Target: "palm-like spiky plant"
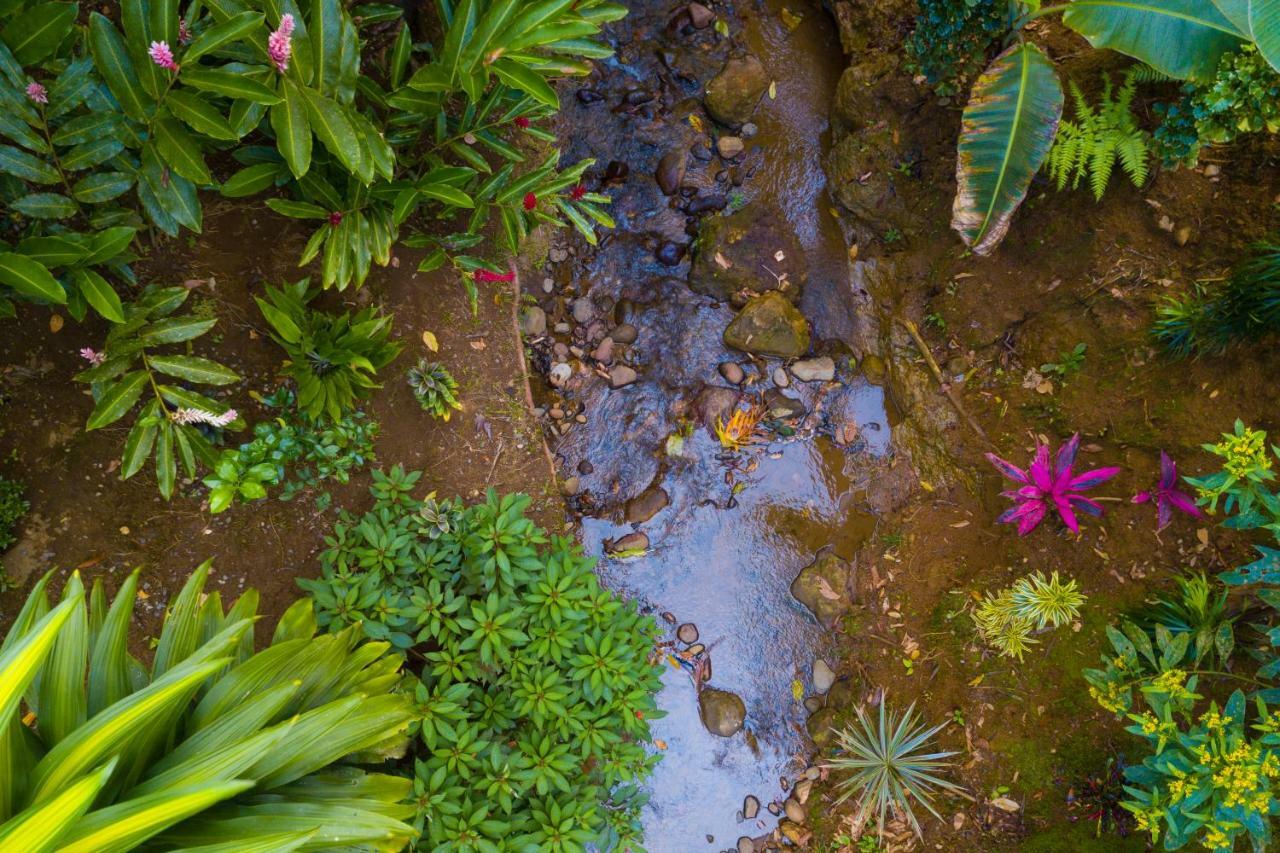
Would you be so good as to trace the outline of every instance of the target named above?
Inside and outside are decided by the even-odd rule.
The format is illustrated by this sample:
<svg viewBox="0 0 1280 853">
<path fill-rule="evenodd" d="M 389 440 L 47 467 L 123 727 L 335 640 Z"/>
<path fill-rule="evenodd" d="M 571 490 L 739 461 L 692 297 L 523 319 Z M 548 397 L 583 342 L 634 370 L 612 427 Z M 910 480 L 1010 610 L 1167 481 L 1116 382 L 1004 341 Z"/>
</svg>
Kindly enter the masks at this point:
<svg viewBox="0 0 1280 853">
<path fill-rule="evenodd" d="M 408 382 L 422 409 L 448 422 L 453 410 L 461 410 L 462 406 L 457 398 L 458 384 L 442 363 L 431 361 L 423 357 L 408 372 Z"/>
<path fill-rule="evenodd" d="M 412 712 L 406 698 L 390 692 L 399 683 L 401 658 L 386 655 L 387 643 L 362 643 L 353 631 L 315 636 L 316 624 L 309 600 L 299 601 L 282 616 L 268 648 L 254 653 L 253 627 L 258 596 L 250 589 L 225 613 L 218 593 L 202 594 L 210 563 L 195 571 L 167 612 L 150 668 L 128 654 L 128 631 L 137 588 L 138 572 L 126 579 L 109 609 L 100 581 L 87 597 L 78 573 L 72 575 L 57 606 L 50 610 L 45 593 L 48 575 L 36 585 L 0 650 L 0 851 L 112 853 L 136 848 L 221 850 L 400 849 L 415 835 L 402 820 L 414 811 L 400 803 L 411 793 L 409 780 L 365 772 L 344 761 L 383 758 L 402 747 Z"/>
<path fill-rule="evenodd" d="M 1034 622 L 1037 630 L 1043 629 L 1048 625 L 1055 627 L 1073 620 L 1079 615 L 1079 607 L 1086 599 L 1078 590 L 1078 583 L 1072 578 L 1063 583 L 1055 570 L 1048 579 L 1039 571 L 1031 575 L 1018 579 L 1010 590 L 1014 615 Z"/>
<path fill-rule="evenodd" d="M 913 811 L 913 803 L 919 803 L 936 817 L 942 818 L 932 802 L 939 792 L 962 791 L 961 787 L 939 776 L 938 772 L 952 764 L 944 759 L 957 753 L 953 751 L 933 751 L 932 739 L 949 721 L 928 728 L 921 723 L 912 703 L 901 716 L 887 710 L 886 703 L 881 701 L 877 722 L 873 722 L 861 707 L 857 707 L 857 723 L 835 733 L 840 755 L 823 764 L 829 770 L 848 775 L 837 782 L 838 804 L 855 797 L 859 804 L 858 820 L 861 824 L 873 815 L 877 818 L 878 831 L 882 834 L 890 812 L 905 817 L 917 834 L 922 835 L 920 825 Z"/>
</svg>

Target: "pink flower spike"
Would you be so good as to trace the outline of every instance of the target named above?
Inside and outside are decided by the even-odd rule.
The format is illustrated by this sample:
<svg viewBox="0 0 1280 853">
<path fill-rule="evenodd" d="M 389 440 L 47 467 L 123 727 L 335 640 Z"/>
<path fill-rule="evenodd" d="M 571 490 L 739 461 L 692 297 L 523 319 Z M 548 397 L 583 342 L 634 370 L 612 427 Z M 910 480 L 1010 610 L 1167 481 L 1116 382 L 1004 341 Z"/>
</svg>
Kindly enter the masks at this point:
<svg viewBox="0 0 1280 853">
<path fill-rule="evenodd" d="M 166 41 L 153 41 L 150 45 L 148 53 L 154 64 L 169 71 L 174 72 L 178 71 L 179 67 L 175 60 L 171 49 Z"/>
<path fill-rule="evenodd" d="M 105 353 L 99 353 L 89 347 L 85 347 L 79 351 L 79 355 L 86 360 L 93 366 L 101 365 L 106 359 Z"/>
<path fill-rule="evenodd" d="M 46 88 L 38 82 L 32 81 L 27 86 L 25 91 L 30 100 L 35 103 L 43 105 L 48 103 L 48 94 Z"/>
<path fill-rule="evenodd" d="M 271 33 L 268 39 L 268 51 L 269 57 L 281 74 L 287 71 L 291 53 L 291 38 L 295 24 L 293 16 L 289 14 L 283 14 L 279 27 Z"/>
<path fill-rule="evenodd" d="M 185 19 L 180 19 L 179 21 L 178 36 L 180 44 L 187 45 L 193 40 L 193 36 Z"/>
<path fill-rule="evenodd" d="M 170 418 L 174 423 L 189 425 L 201 423 L 220 428 L 228 425 L 238 419 L 238 412 L 234 409 L 229 409 L 224 413 L 216 414 L 199 409 L 191 408 L 180 408 L 170 414 Z"/>
</svg>

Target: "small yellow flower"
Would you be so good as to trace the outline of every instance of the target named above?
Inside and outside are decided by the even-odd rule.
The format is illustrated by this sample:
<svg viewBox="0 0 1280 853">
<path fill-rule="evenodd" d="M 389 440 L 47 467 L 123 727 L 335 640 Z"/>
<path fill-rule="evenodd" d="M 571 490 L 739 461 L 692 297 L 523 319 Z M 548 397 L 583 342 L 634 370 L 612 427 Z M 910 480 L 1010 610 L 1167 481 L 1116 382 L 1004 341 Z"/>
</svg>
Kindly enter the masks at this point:
<svg viewBox="0 0 1280 853">
<path fill-rule="evenodd" d="M 1271 468 L 1271 461 L 1267 454 L 1265 442 L 1266 432 L 1247 428 L 1239 434 L 1224 434 L 1223 440 L 1213 447 L 1213 452 L 1224 459 L 1223 468 L 1230 475 L 1238 479 L 1245 479 L 1249 474 L 1265 472 Z"/>
</svg>

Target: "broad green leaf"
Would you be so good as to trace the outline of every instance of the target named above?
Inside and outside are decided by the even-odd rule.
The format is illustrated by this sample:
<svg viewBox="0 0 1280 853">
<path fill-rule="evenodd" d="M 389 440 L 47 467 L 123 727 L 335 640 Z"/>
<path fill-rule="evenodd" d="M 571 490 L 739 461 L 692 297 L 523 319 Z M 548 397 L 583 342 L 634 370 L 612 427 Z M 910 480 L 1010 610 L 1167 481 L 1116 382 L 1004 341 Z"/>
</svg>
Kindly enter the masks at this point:
<svg viewBox="0 0 1280 853">
<path fill-rule="evenodd" d="M 165 500 L 169 500 L 172 496 L 176 478 L 176 463 L 174 453 L 174 424 L 166 419 L 159 424 L 159 434 L 155 452 L 155 465 L 158 491 Z"/>
<path fill-rule="evenodd" d="M 302 333 L 299 327 L 288 314 L 261 298 L 254 297 L 264 317 L 283 340 L 289 343 L 298 343 L 301 339 Z"/>
<path fill-rule="evenodd" d="M 75 608 L 59 633 L 51 653 L 41 672 L 38 703 L 41 739 L 49 748 L 62 741 L 85 722 L 87 714 L 87 701 L 85 683 L 89 653 L 89 638 L 87 610 L 84 604 L 85 592 L 78 572 L 73 572 L 63 592 L 63 599 L 78 599 L 82 603 Z"/>
<path fill-rule="evenodd" d="M 278 150 L 288 165 L 295 178 L 300 178 L 307 173 L 310 167 L 312 143 L 312 132 L 309 124 L 305 93 L 287 77 L 282 83 L 284 100 L 272 106 L 269 112 L 269 118 L 272 129 L 276 136 Z"/>
<path fill-rule="evenodd" d="M 264 19 L 263 14 L 250 11 L 243 11 L 209 28 L 194 40 L 183 55 L 183 63 L 188 63 L 226 44 L 240 39 L 262 26 Z"/>
<path fill-rule="evenodd" d="M 253 837 L 246 837 L 221 843 L 203 844 L 197 847 L 184 847 L 177 849 L 172 853 L 292 853 L 307 845 L 319 830 L 299 830 L 281 833 L 257 834 Z"/>
<path fill-rule="evenodd" d="M 125 415 L 139 399 L 148 382 L 148 376 L 145 370 L 132 371 L 107 388 L 98 401 L 86 424 L 87 431 L 101 428 L 110 425 Z"/>
<path fill-rule="evenodd" d="M 123 323 L 125 319 L 121 302 L 118 295 L 105 278 L 93 269 L 82 267 L 72 270 L 71 274 L 80 292 L 91 307 L 104 318 L 114 323 Z"/>
<path fill-rule="evenodd" d="M 176 90 L 170 92 L 166 98 L 165 104 L 171 113 L 197 132 L 216 139 L 225 140 L 235 140 L 239 138 L 236 132 L 216 108 L 203 98 L 190 92 Z"/>
<path fill-rule="evenodd" d="M 1211 0 L 1221 14 L 1230 21 L 1233 27 L 1247 38 L 1251 38 L 1250 10 L 1251 0 Z M 1252 4 L 1257 5 L 1256 0 Z"/>
<path fill-rule="evenodd" d="M 957 194 L 953 210 L 952 226 L 977 255 L 988 255 L 1006 235 L 1012 217 L 1049 152 L 1062 112 L 1064 95 L 1052 65 L 1037 46 L 1019 43 L 1007 49 L 978 77 L 963 115 L 958 149 Z"/>
<path fill-rule="evenodd" d="M 74 145 L 105 136 L 110 136 L 115 132 L 119 120 L 118 113 L 98 112 L 73 118 L 53 133 L 52 140 L 55 145 L 63 146 Z"/>
<path fill-rule="evenodd" d="M 226 385 L 239 381 L 240 376 L 228 368 L 214 361 L 200 357 L 179 355 L 165 355 L 161 356 L 148 356 L 147 361 L 150 367 L 165 374 L 197 383 L 211 385 Z"/>
<path fill-rule="evenodd" d="M 49 268 L 67 266 L 78 262 L 89 254 L 89 249 L 85 244 L 64 237 L 54 236 L 38 236 L 23 239 L 18 244 L 17 251 Z"/>
<path fill-rule="evenodd" d="M 158 151 L 175 173 L 197 184 L 208 184 L 214 181 L 206 165 L 198 143 L 177 120 L 171 117 L 167 117 L 153 123 L 154 137 Z"/>
<path fill-rule="evenodd" d="M 134 184 L 133 177 L 123 172 L 96 172 L 81 179 L 72 186 L 72 193 L 76 200 L 88 204 L 100 204 L 118 197 L 128 191 Z"/>
<path fill-rule="evenodd" d="M 66 304 L 67 297 L 63 288 L 43 265 L 32 259 L 16 253 L 8 252 L 0 252 L 0 284 L 7 285 L 22 295 L 47 301 L 56 304 Z"/>
<path fill-rule="evenodd" d="M 474 201 L 465 193 L 453 187 L 438 183 L 424 183 L 418 185 L 417 190 L 421 195 L 438 200 L 452 206 L 468 209 L 474 208 Z"/>
<path fill-rule="evenodd" d="M 84 262 L 89 265 L 105 263 L 115 258 L 128 248 L 136 233 L 137 229 L 130 226 L 115 226 L 101 231 L 94 236 L 91 246 L 91 252 Z M 182 288 L 177 288 L 185 294 L 189 292 Z"/>
<path fill-rule="evenodd" d="M 319 206 L 305 202 L 299 202 L 286 199 L 273 198 L 266 202 L 268 207 L 274 211 L 290 218 L 307 219 L 328 219 L 329 213 Z"/>
<path fill-rule="evenodd" d="M 1088 40 L 1094 47 L 1113 49 L 1147 63 L 1160 72 L 1179 79 L 1208 80 L 1214 78 L 1221 55 L 1240 46 L 1246 36 L 1208 0 L 1071 0 L 1063 14 L 1063 22 Z"/>
<path fill-rule="evenodd" d="M 8 21 L 0 32 L 0 39 L 7 45 L 15 59 L 23 65 L 34 65 L 49 56 L 62 42 L 71 31 L 78 11 L 78 3 L 47 2 L 32 6 Z"/>
<path fill-rule="evenodd" d="M 405 70 L 407 69 L 413 46 L 408 23 L 401 24 L 392 52 L 389 71 L 391 88 L 395 89 L 400 87 Z"/>
<path fill-rule="evenodd" d="M 312 82 L 316 90 L 326 95 L 334 94 L 340 73 L 340 44 L 343 20 L 343 10 L 339 0 L 312 0 L 308 27 L 314 71 Z"/>
<path fill-rule="evenodd" d="M 94 12 L 90 14 L 89 29 L 89 44 L 98 70 L 126 114 L 136 120 L 145 122 L 151 103 L 143 90 L 123 39 L 112 23 L 101 14 Z"/>
<path fill-rule="evenodd" d="M 0 656 L 0 672 L 4 675 L 0 680 L 0 719 L 8 720 L 15 715 L 22 697 L 43 665 L 57 637 L 76 609 L 83 606 L 83 596 L 79 598 L 68 598 L 38 620 L 33 627 L 15 640 L 13 634 L 6 638 L 4 651 Z"/>
<path fill-rule="evenodd" d="M 143 408 L 126 438 L 121 461 L 121 479 L 127 479 L 136 474 L 150 457 L 158 429 L 160 416 L 158 401 L 153 401 Z"/>
<path fill-rule="evenodd" d="M 508 58 L 504 58 L 493 62 L 491 66 L 498 78 L 511 87 L 524 92 L 545 105 L 558 110 L 560 101 L 554 90 L 542 75 L 519 62 Z"/>
<path fill-rule="evenodd" d="M 43 184 L 52 184 L 60 182 L 60 178 L 56 169 L 45 161 L 27 152 L 8 145 L 0 145 L 0 172 L 4 172 L 29 182 Z"/>
<path fill-rule="evenodd" d="M 12 203 L 11 208 L 31 218 L 46 219 L 65 219 L 75 215 L 77 211 L 75 203 L 69 197 L 55 193 L 38 193 L 28 195 Z"/>
<path fill-rule="evenodd" d="M 245 197 L 254 195 L 271 187 L 282 177 L 284 171 L 280 164 L 273 163 L 258 163 L 240 170 L 223 183 L 220 189 L 221 194 L 226 197 Z"/>
<path fill-rule="evenodd" d="M 201 230 L 202 210 L 194 184 L 184 176 L 166 168 L 154 145 L 149 144 L 144 147 L 142 154 L 143 167 L 141 174 L 143 179 L 139 186 L 139 199 L 146 203 L 149 199 L 159 210 L 148 209 L 148 215 L 158 214 L 157 224 L 177 224 L 197 232 Z"/>
<path fill-rule="evenodd" d="M 1253 37 L 1261 54 L 1274 69 L 1280 69 L 1280 0 L 1248 0 L 1248 24 Z"/>
<path fill-rule="evenodd" d="M 268 106 L 281 103 L 281 96 L 260 82 L 247 76 L 226 71 L 201 69 L 184 69 L 181 74 L 181 81 L 185 84 L 197 89 L 238 100 L 246 100 Z"/>
<path fill-rule="evenodd" d="M 220 802 L 231 798 L 253 787 L 253 782 L 245 779 L 225 782 L 199 784 L 128 800 L 90 813 L 78 822 L 74 831 L 64 838 L 60 853 L 123 853 L 140 846 L 142 842 L 169 827 Z"/>
<path fill-rule="evenodd" d="M 131 690 L 129 677 L 128 633 L 131 620 L 140 570 L 134 569 L 122 584 L 98 631 L 90 658 L 88 684 L 88 707 L 91 717 L 128 695 Z M 149 410 L 154 411 L 154 406 L 143 409 L 144 418 Z"/>
<path fill-rule="evenodd" d="M 112 760 L 97 770 L 80 778 L 46 802 L 29 808 L 0 825 L 0 849 L 19 851 L 23 853 L 54 853 L 89 808 L 115 769 L 116 762 Z"/>
<path fill-rule="evenodd" d="M 216 318 L 203 319 L 195 316 L 187 316 L 162 319 L 144 327 L 136 333 L 135 339 L 140 344 L 147 347 L 184 342 L 202 336 L 216 325 Z"/>
<path fill-rule="evenodd" d="M 27 123 L 15 113 L 6 110 L 0 112 L 0 135 L 12 140 L 28 150 L 41 154 L 48 154 L 51 150 L 47 141 L 35 133 Z"/>
<path fill-rule="evenodd" d="M 351 172 L 359 174 L 365 170 L 365 156 L 354 127 L 344 110 L 337 102 L 308 90 L 303 91 L 309 124 L 316 136 L 329 151 Z"/>
<path fill-rule="evenodd" d="M 96 166 L 114 157 L 124 149 L 124 144 L 117 139 L 107 136 L 91 140 L 80 144 L 72 148 L 63 155 L 60 161 L 64 171 L 78 171 Z"/>
</svg>

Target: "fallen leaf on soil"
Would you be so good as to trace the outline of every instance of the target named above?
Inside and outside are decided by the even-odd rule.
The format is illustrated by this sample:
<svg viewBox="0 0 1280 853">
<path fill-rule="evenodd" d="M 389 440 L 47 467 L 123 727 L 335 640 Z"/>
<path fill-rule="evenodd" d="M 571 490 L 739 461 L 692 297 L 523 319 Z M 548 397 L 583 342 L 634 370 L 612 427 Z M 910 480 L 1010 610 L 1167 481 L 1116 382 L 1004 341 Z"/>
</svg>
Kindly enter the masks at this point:
<svg viewBox="0 0 1280 853">
<path fill-rule="evenodd" d="M 819 593 L 825 598 L 829 600 L 839 600 L 840 594 L 833 589 L 825 578 L 819 576 L 816 578 Z"/>
<path fill-rule="evenodd" d="M 975 687 L 981 684 L 985 677 L 985 673 L 983 673 L 968 681 L 968 686 Z"/>
<path fill-rule="evenodd" d="M 692 128 L 700 133 L 704 131 L 704 126 L 700 116 L 691 113 L 688 117 L 688 121 Z"/>
<path fill-rule="evenodd" d="M 955 523 L 949 526 L 957 529 L 967 527 L 970 523 L 968 520 Z"/>
<path fill-rule="evenodd" d="M 666 750 L 667 746 L 666 742 L 660 739 L 655 739 L 654 743 L 655 747 L 659 750 Z"/>
<path fill-rule="evenodd" d="M 777 94 L 777 90 L 776 81 L 771 81 L 769 87 L 768 91 L 768 95 L 771 100 L 776 99 Z"/>
<path fill-rule="evenodd" d="M 64 320 L 62 316 L 57 314 L 52 314 L 49 320 L 49 325 L 50 331 L 56 333 L 60 331 L 64 324 Z"/>
<path fill-rule="evenodd" d="M 487 346 L 486 342 L 482 339 L 469 341 L 470 345 L 474 350 L 481 351 L 485 350 Z"/>
<path fill-rule="evenodd" d="M 1196 531 L 1197 540 L 1203 545 L 1209 545 L 1209 535 L 1207 529 L 1201 528 Z"/>
<path fill-rule="evenodd" d="M 424 344 L 431 352 L 439 352 L 439 345 L 436 336 L 430 331 L 422 331 L 422 339 Z"/>
<path fill-rule="evenodd" d="M 999 797 L 991 801 L 992 805 L 1004 811 L 1011 813 L 1019 811 L 1021 807 L 1019 803 L 1006 797 Z"/>
<path fill-rule="evenodd" d="M 729 269 L 733 264 L 719 252 L 717 252 L 714 257 L 715 262 L 723 269 Z"/>
</svg>

